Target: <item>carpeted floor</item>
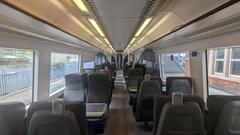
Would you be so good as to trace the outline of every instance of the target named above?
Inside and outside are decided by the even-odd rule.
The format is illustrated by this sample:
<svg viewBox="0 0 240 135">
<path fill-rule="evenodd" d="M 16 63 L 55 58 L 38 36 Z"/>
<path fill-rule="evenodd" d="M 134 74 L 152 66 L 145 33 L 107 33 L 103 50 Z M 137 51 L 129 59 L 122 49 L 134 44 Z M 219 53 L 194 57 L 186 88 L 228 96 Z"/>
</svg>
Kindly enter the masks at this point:
<svg viewBox="0 0 240 135">
<path fill-rule="evenodd" d="M 115 82 L 115 88 L 113 92 L 112 100 L 110 106 L 110 112 L 107 121 L 105 129 L 104 135 L 151 135 L 151 131 L 147 131 L 149 132 L 143 130 L 143 124 L 141 123 L 136 123 L 132 113 L 132 109 L 130 105 L 129 107 L 128 101 L 129 102 L 127 90 L 125 83 L 125 82 L 122 71 L 120 69 L 117 73 L 117 76 Z"/>
</svg>

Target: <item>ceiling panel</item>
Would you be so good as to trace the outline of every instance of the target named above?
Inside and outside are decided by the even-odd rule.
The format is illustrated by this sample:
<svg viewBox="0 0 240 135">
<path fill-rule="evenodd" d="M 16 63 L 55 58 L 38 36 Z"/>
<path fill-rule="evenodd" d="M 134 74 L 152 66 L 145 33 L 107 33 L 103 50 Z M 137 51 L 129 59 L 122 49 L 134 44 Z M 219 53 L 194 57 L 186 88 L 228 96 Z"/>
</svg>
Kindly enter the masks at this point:
<svg viewBox="0 0 240 135">
<path fill-rule="evenodd" d="M 105 28 L 113 44 L 114 48 L 116 48 L 116 50 L 124 50 L 127 44 L 127 42 L 132 33 L 133 32 L 137 22 L 144 7 L 147 1 L 145 0 L 94 0 L 95 5 L 103 21 L 104 25 Z"/>
</svg>

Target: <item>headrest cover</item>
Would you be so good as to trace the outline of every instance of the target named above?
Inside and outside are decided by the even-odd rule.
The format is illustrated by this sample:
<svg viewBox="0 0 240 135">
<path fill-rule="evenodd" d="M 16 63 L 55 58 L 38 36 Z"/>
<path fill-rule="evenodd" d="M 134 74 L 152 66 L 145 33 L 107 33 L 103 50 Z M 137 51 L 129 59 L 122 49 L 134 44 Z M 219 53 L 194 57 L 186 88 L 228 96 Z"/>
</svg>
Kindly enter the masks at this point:
<svg viewBox="0 0 240 135">
<path fill-rule="evenodd" d="M 62 98 L 55 98 L 53 99 L 52 100 L 52 113 L 55 114 L 63 114 L 65 112 L 65 108 L 64 101 Z"/>
<path fill-rule="evenodd" d="M 172 95 L 172 105 L 183 105 L 183 92 L 176 91 L 178 92 L 173 92 Z"/>
<path fill-rule="evenodd" d="M 145 74 L 144 80 L 150 80 L 150 74 Z"/>
</svg>

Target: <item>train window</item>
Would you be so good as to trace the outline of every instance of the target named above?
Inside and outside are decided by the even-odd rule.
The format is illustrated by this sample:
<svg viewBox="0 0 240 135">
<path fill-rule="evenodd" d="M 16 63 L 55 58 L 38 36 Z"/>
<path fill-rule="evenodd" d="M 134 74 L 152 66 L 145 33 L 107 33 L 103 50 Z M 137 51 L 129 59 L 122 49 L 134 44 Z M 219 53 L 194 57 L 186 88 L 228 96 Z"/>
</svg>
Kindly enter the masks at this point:
<svg viewBox="0 0 240 135">
<path fill-rule="evenodd" d="M 11 49 L 4 48 L 0 48 L 0 102 L 22 102 L 26 104 L 30 104 L 33 100 L 33 79 L 34 55 L 34 51 L 29 50 Z"/>
<path fill-rule="evenodd" d="M 89 62 L 84 62 L 83 65 L 83 69 L 94 69 L 94 61 L 87 61 Z"/>
<path fill-rule="evenodd" d="M 211 49 L 207 50 L 208 74 L 208 91 L 209 95 L 240 95 L 240 47 L 233 47 L 231 48 L 221 48 Z"/>
<path fill-rule="evenodd" d="M 166 77 L 175 76 L 190 76 L 189 58 L 189 53 L 187 52 L 180 52 L 178 53 L 174 53 L 162 54 L 161 57 L 161 72 L 163 79 L 166 79 Z"/>
<path fill-rule="evenodd" d="M 51 61 L 50 78 L 50 94 L 59 90 L 63 90 L 65 85 L 64 79 L 64 75 L 76 72 L 80 71 L 79 70 L 79 56 L 77 55 L 71 54 L 57 53 L 53 52 L 55 53 L 51 53 Z"/>
<path fill-rule="evenodd" d="M 87 61 L 83 63 L 83 69 L 84 73 L 92 72 L 94 69 L 94 61 Z"/>
<path fill-rule="evenodd" d="M 104 53 L 100 52 L 96 54 L 95 63 L 95 65 L 100 65 L 105 63 L 106 61 L 106 57 Z"/>
</svg>

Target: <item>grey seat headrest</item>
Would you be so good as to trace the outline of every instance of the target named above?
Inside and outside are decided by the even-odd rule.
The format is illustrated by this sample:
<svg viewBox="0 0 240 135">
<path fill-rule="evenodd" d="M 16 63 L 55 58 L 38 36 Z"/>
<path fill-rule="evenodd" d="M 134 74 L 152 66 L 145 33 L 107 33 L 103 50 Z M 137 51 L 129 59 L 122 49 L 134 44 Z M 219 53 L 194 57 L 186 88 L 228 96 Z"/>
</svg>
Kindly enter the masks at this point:
<svg viewBox="0 0 240 135">
<path fill-rule="evenodd" d="M 172 95 L 172 105 L 183 105 L 183 92 L 176 91 L 178 92 L 173 92 Z"/>
<path fill-rule="evenodd" d="M 30 122 L 28 131 L 28 135 L 81 135 L 80 130 L 77 123 L 75 115 L 70 111 L 65 111 L 64 114 L 52 114 L 51 110 L 38 110 L 40 111 L 36 111 L 33 115 Z"/>
<path fill-rule="evenodd" d="M 146 74 L 144 77 L 144 80 L 150 80 L 150 74 Z"/>
<path fill-rule="evenodd" d="M 64 114 L 65 110 L 64 100 L 61 98 L 56 98 L 52 99 L 52 113 L 55 114 Z"/>
</svg>

